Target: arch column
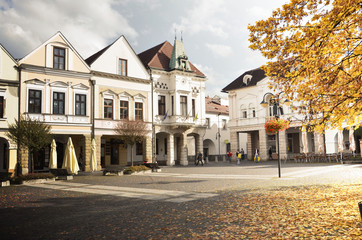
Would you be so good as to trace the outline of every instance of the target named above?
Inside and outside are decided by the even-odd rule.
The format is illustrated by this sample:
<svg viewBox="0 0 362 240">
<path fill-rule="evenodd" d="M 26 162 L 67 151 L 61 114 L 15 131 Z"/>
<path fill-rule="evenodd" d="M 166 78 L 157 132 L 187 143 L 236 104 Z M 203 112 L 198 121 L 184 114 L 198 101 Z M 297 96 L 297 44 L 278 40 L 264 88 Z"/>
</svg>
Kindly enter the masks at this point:
<svg viewBox="0 0 362 240">
<path fill-rule="evenodd" d="M 187 153 L 187 134 L 185 133 L 182 134 L 180 153 L 180 165 L 186 166 L 187 164 L 188 166 Z"/>
<path fill-rule="evenodd" d="M 174 136 L 173 134 L 169 134 L 169 136 L 167 138 L 167 164 L 168 166 L 172 166 L 175 165 L 175 161 L 174 157 L 175 153 L 174 142 Z"/>
</svg>

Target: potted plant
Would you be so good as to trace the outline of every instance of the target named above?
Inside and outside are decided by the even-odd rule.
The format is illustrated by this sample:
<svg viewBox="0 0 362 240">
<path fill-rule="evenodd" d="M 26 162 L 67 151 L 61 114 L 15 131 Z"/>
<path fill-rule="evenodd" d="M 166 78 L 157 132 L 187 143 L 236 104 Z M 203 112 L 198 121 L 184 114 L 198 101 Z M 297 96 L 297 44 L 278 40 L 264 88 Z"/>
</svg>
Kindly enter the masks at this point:
<svg viewBox="0 0 362 240">
<path fill-rule="evenodd" d="M 283 119 L 277 118 L 272 118 L 266 122 L 264 126 L 267 134 L 275 134 L 280 131 L 283 131 L 289 128 L 289 121 Z"/>
</svg>

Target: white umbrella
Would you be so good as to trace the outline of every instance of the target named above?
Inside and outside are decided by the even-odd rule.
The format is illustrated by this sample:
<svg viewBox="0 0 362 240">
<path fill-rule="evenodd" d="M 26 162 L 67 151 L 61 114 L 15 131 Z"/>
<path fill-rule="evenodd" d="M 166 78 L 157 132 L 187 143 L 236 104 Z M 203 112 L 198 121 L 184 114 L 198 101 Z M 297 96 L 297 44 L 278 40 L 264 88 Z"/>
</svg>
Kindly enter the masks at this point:
<svg viewBox="0 0 362 240">
<path fill-rule="evenodd" d="M 54 139 L 53 140 L 51 144 L 51 152 L 50 159 L 49 168 L 52 169 L 57 169 L 57 160 L 56 143 Z"/>
<path fill-rule="evenodd" d="M 343 152 L 344 147 L 343 146 L 343 128 L 342 130 L 338 130 L 338 152 Z"/>
<path fill-rule="evenodd" d="M 65 169 L 67 169 L 68 173 L 74 174 L 78 174 L 79 168 L 78 163 L 75 152 L 73 144 L 71 138 L 69 137 L 65 151 L 62 168 Z"/>
<path fill-rule="evenodd" d="M 353 153 L 354 154 L 355 149 L 356 151 L 356 146 L 354 138 L 354 127 L 350 127 L 349 134 L 350 149 Z"/>
<path fill-rule="evenodd" d="M 308 145 L 307 132 L 305 127 L 303 127 L 302 130 L 302 140 L 303 148 L 302 150 L 304 154 L 307 154 L 308 152 Z"/>
<path fill-rule="evenodd" d="M 91 171 L 97 171 L 97 166 L 96 151 L 96 144 L 95 139 L 93 139 L 91 145 L 91 159 L 90 163 Z"/>
</svg>

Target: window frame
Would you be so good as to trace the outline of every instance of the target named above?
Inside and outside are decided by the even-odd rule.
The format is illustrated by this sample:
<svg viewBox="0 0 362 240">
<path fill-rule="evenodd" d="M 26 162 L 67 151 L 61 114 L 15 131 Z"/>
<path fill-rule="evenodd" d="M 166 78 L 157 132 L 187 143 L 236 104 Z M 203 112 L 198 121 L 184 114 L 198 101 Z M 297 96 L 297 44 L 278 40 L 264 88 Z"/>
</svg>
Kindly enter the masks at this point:
<svg viewBox="0 0 362 240">
<path fill-rule="evenodd" d="M 134 118 L 137 122 L 137 120 L 143 121 L 144 120 L 143 115 L 143 102 L 135 102 L 134 107 L 135 107 L 134 112 Z M 136 105 L 139 105 L 140 103 L 141 108 L 140 108 Z"/>
<path fill-rule="evenodd" d="M 114 103 L 113 99 L 109 98 L 104 98 L 103 101 L 103 117 L 104 119 L 108 119 L 112 120 L 113 118 L 114 110 L 113 112 L 114 108 Z M 108 103 L 110 102 L 111 104 L 109 105 Z M 108 110 L 110 109 L 111 111 L 109 112 Z"/>
<path fill-rule="evenodd" d="M 86 116 L 87 112 L 87 94 L 77 93 L 75 93 L 74 105 L 75 111 L 74 110 L 74 115 L 79 116 Z M 82 105 L 83 103 L 84 105 L 84 113 L 83 115 L 82 110 L 79 114 L 77 111 L 78 109 L 77 105 L 78 103 Z M 85 97 L 84 101 L 78 100 L 77 101 L 77 96 L 83 96 Z M 82 109 L 81 107 L 80 109 Z"/>
<path fill-rule="evenodd" d="M 52 110 L 53 114 L 61 115 L 65 115 L 65 99 L 66 97 L 64 92 L 54 91 L 53 92 L 53 97 Z M 58 113 L 55 112 L 55 108 L 56 109 L 54 104 L 56 103 L 54 102 L 63 102 L 63 106 L 62 108 L 63 112 L 61 113 L 59 113 L 59 103 L 58 106 Z M 58 99 L 55 99 L 55 94 L 61 94 L 63 95 L 63 99 L 62 101 Z"/>
<path fill-rule="evenodd" d="M 42 90 L 36 89 L 28 89 L 28 112 L 31 113 L 41 114 L 42 112 Z M 40 100 L 39 106 L 35 106 L 35 103 L 31 105 L 30 101 L 31 101 L 32 98 L 34 101 L 38 99 Z M 40 93 L 40 97 L 39 98 L 33 97 L 31 97 L 31 92 L 36 92 Z M 37 108 L 40 111 L 36 111 Z"/>
<path fill-rule="evenodd" d="M 166 96 L 162 95 L 158 95 L 158 115 L 160 115 L 164 116 L 166 113 Z"/>
<path fill-rule="evenodd" d="M 181 95 L 180 96 L 180 115 L 183 116 L 187 116 L 188 112 L 187 114 L 187 96 Z"/>
<path fill-rule="evenodd" d="M 127 59 L 119 58 L 118 61 L 118 75 L 123 76 L 128 76 L 128 61 Z"/>
<path fill-rule="evenodd" d="M 53 68 L 55 69 L 64 70 L 66 69 L 65 64 L 66 66 L 66 49 L 61 47 L 55 46 L 53 46 Z M 60 51 L 64 51 L 64 55 L 56 54 L 56 50 L 58 50 L 60 54 Z M 63 59 L 63 65 L 62 69 L 60 66 L 62 65 L 59 63 L 59 59 Z M 57 63 L 56 61 L 56 59 L 58 59 Z M 57 67 L 56 65 L 57 64 Z"/>
<path fill-rule="evenodd" d="M 119 101 L 120 105 L 120 112 L 119 119 L 122 120 L 129 119 L 129 101 L 127 100 L 121 100 Z M 122 103 L 126 103 L 127 105 L 125 108 Z M 126 115 L 122 114 L 126 111 Z M 125 109 L 127 110 L 124 110 Z"/>
</svg>

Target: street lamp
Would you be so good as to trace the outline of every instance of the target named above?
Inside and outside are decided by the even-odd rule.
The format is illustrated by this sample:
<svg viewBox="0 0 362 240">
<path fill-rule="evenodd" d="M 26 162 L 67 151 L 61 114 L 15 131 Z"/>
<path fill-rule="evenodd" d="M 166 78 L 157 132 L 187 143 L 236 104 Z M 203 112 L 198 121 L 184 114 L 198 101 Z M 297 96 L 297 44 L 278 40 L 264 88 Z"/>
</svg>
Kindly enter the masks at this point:
<svg viewBox="0 0 362 240">
<path fill-rule="evenodd" d="M 283 111 L 281 107 L 280 106 L 282 103 L 279 98 L 282 92 L 281 92 L 276 95 L 275 95 L 271 93 L 266 93 L 263 97 L 263 99 L 261 103 L 260 103 L 262 107 L 266 107 L 269 106 L 269 102 L 272 106 L 272 115 L 277 119 L 281 116 L 279 115 L 283 115 Z M 280 179 L 281 177 L 281 161 L 280 156 L 279 137 L 279 131 L 277 131 L 277 137 L 276 135 L 277 140 L 277 144 L 278 162 L 278 175 Z M 288 106 L 289 106 L 291 102 L 287 99 L 283 102 L 283 103 Z M 270 102 L 266 101 L 266 98 L 269 94 L 271 97 L 269 101 Z"/>
<path fill-rule="evenodd" d="M 219 121 L 219 117 L 221 113 L 218 113 L 218 159 L 220 159 L 220 130 Z"/>
</svg>

